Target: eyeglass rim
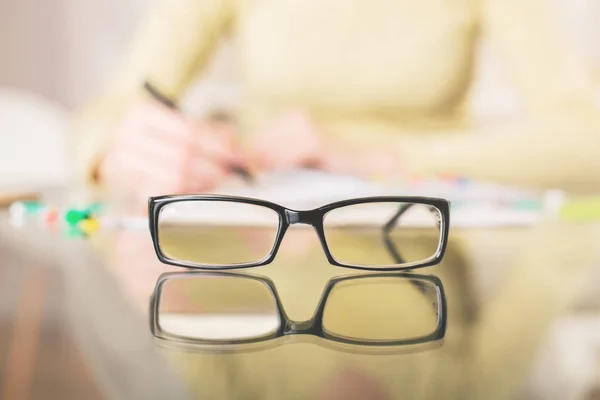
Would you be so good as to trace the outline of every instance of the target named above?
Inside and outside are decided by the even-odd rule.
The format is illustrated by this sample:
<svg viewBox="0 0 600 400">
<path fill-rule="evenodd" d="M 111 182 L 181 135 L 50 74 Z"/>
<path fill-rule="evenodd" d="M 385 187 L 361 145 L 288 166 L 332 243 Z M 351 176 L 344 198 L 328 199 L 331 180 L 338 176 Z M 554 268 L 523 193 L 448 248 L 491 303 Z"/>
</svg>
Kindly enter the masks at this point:
<svg viewBox="0 0 600 400">
<path fill-rule="evenodd" d="M 418 345 L 442 340 L 445 336 L 447 324 L 447 307 L 445 291 L 441 279 L 434 275 L 426 275 L 409 272 L 367 273 L 331 277 L 326 284 L 312 317 L 306 321 L 292 321 L 286 313 L 277 290 L 272 280 L 265 276 L 224 271 L 186 271 L 184 272 L 169 272 L 161 274 L 158 278 L 150 300 L 149 319 L 150 331 L 155 338 L 162 340 L 199 345 L 216 346 L 240 346 L 251 345 L 291 336 L 308 335 L 319 337 L 337 345 L 348 346 L 352 348 L 356 346 L 364 346 L 372 348 L 386 348 L 398 346 Z M 266 286 L 275 302 L 275 306 L 279 322 L 279 326 L 275 332 L 250 338 L 238 340 L 204 340 L 192 339 L 179 335 L 170 334 L 161 329 L 159 322 L 160 299 L 166 282 L 173 278 L 190 277 L 196 276 L 208 277 L 213 276 L 233 277 L 258 281 Z M 343 336 L 329 333 L 323 328 L 323 314 L 329 297 L 334 287 L 343 282 L 362 279 L 381 278 L 387 277 L 425 281 L 433 285 L 436 290 L 437 310 L 437 321 L 435 330 L 429 334 L 417 337 L 398 340 L 368 340 L 348 339 Z M 304 324 L 305 328 L 300 332 L 294 332 L 293 325 Z"/>
<path fill-rule="evenodd" d="M 274 260 L 285 234 L 291 224 L 287 219 L 290 213 L 302 213 L 312 220 L 311 224 L 316 232 L 328 262 L 333 266 L 365 271 L 395 272 L 400 271 L 407 271 L 439 264 L 443 258 L 446 251 L 450 226 L 450 201 L 444 198 L 416 196 L 376 196 L 352 198 L 334 202 L 310 210 L 296 210 L 265 200 L 255 198 L 217 194 L 204 195 L 200 194 L 187 194 L 185 195 L 165 195 L 149 197 L 148 202 L 149 228 L 155 253 L 160 262 L 165 264 L 193 269 L 206 270 L 232 270 L 256 267 L 267 265 Z M 272 248 L 263 259 L 253 262 L 223 265 L 207 264 L 173 259 L 165 255 L 161 250 L 158 238 L 158 222 L 161 209 L 168 204 L 185 201 L 223 201 L 261 206 L 268 208 L 276 212 L 279 218 L 277 231 Z M 426 259 L 410 263 L 373 266 L 352 264 L 338 261 L 333 255 L 328 246 L 323 226 L 323 221 L 326 214 L 333 210 L 351 205 L 373 203 L 378 202 L 396 202 L 421 204 L 435 207 L 440 213 L 440 235 L 436 251 L 433 255 Z"/>
</svg>

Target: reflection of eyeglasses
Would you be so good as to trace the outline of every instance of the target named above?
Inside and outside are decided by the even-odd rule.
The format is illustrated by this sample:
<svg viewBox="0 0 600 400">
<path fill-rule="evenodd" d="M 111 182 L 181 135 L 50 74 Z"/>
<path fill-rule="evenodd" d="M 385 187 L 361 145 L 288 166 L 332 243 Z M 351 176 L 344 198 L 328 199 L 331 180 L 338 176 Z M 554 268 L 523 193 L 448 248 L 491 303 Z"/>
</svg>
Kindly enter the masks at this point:
<svg viewBox="0 0 600 400">
<path fill-rule="evenodd" d="M 165 273 L 158 279 L 150 306 L 150 328 L 155 337 L 173 342 L 207 345 L 213 349 L 238 349 L 278 338 L 300 335 L 311 335 L 327 339 L 331 343 L 347 347 L 366 346 L 374 348 L 423 344 L 438 341 L 444 337 L 446 328 L 446 300 L 442 284 L 438 277 L 405 273 L 386 273 L 358 275 L 332 278 L 327 284 L 312 318 L 306 321 L 293 321 L 287 316 L 273 282 L 265 277 L 225 272 L 186 272 L 182 273 Z"/>
<path fill-rule="evenodd" d="M 185 267 L 204 269 L 225 269 L 244 268 L 265 265 L 273 261 L 287 229 L 293 224 L 304 224 L 314 227 L 329 263 L 336 266 L 366 270 L 394 271 L 424 267 L 439 263 L 445 251 L 449 228 L 449 202 L 443 199 L 416 197 L 395 197 L 391 196 L 359 198 L 336 202 L 311 210 L 297 211 L 269 202 L 256 199 L 219 195 L 179 195 L 151 197 L 149 202 L 150 229 L 157 257 L 164 263 Z M 239 245 L 233 252 L 231 245 Z"/>
</svg>

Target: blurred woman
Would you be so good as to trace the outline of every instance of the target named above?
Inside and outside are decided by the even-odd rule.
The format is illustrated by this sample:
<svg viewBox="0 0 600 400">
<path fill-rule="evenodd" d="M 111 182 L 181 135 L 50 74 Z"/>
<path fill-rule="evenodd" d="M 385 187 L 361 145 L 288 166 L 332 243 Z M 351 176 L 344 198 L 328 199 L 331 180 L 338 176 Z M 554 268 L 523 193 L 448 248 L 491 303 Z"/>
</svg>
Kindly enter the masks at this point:
<svg viewBox="0 0 600 400">
<path fill-rule="evenodd" d="M 229 175 L 232 163 L 267 169 L 311 165 L 328 170 L 394 177 L 448 174 L 511 184 L 589 190 L 597 189 L 600 176 L 599 121 L 586 71 L 577 63 L 559 30 L 559 24 L 546 1 L 507 2 L 500 0 L 407 1 L 401 0 L 352 1 L 258 0 L 238 2 L 228 0 L 158 1 L 141 25 L 125 59 L 103 93 L 83 110 L 77 121 L 76 153 L 79 176 L 84 182 L 131 191 L 140 195 L 209 190 Z M 167 97 L 178 101 L 207 65 L 221 38 L 229 33 L 234 38 L 239 58 L 240 83 L 244 99 L 235 128 L 225 123 L 193 120 L 149 98 L 141 86 L 148 80 Z M 528 115 L 522 122 L 476 128 L 471 124 L 466 103 L 477 56 L 476 47 L 480 35 L 487 35 L 503 57 L 504 65 L 520 91 Z"/>
</svg>

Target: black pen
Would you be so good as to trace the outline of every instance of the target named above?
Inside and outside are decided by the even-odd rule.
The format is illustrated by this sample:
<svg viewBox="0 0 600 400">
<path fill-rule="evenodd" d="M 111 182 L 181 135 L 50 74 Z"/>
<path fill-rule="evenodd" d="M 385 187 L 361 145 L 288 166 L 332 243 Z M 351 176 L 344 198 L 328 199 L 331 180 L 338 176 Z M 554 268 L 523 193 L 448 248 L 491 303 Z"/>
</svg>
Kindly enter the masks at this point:
<svg viewBox="0 0 600 400">
<path fill-rule="evenodd" d="M 161 93 L 152 85 L 147 81 L 143 85 L 144 88 L 151 96 L 162 104 L 172 109 L 178 109 L 178 108 L 175 102 Z M 238 165 L 230 165 L 231 171 L 238 175 L 248 183 L 250 184 L 254 183 L 254 178 L 247 169 L 242 166 Z"/>
</svg>

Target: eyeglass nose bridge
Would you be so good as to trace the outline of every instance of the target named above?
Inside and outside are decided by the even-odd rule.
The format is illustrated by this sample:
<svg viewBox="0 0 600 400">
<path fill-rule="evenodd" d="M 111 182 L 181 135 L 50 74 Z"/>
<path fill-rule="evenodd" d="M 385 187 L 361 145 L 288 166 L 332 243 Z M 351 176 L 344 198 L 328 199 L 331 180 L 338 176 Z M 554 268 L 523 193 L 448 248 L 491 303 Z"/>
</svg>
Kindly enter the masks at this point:
<svg viewBox="0 0 600 400">
<path fill-rule="evenodd" d="M 285 213 L 286 222 L 290 225 L 297 224 L 305 224 L 309 225 L 314 226 L 318 223 L 319 219 L 320 219 L 318 215 L 311 211 L 305 211 L 287 210 L 286 208 Z"/>
<path fill-rule="evenodd" d="M 315 332 L 314 320 L 310 320 L 302 321 L 293 321 L 291 320 L 286 323 L 283 329 L 283 335 L 293 335 L 310 334 Z"/>
</svg>

